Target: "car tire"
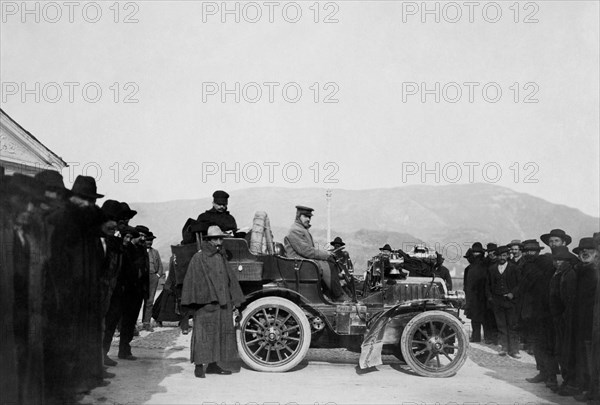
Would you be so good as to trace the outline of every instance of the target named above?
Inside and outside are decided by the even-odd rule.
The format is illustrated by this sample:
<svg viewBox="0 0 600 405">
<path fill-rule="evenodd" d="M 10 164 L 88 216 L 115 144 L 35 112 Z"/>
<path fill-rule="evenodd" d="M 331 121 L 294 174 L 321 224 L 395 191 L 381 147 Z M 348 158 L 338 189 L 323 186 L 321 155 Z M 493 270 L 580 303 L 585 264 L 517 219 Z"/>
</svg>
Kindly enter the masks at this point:
<svg viewBox="0 0 600 405">
<path fill-rule="evenodd" d="M 241 359 L 249 367 L 257 371 L 270 372 L 285 372 L 297 366 L 304 358 L 310 346 L 311 338 L 311 331 L 309 321 L 301 308 L 290 300 L 279 297 L 263 297 L 249 304 L 243 311 L 239 326 L 236 331 L 238 350 Z"/>
<path fill-rule="evenodd" d="M 448 377 L 454 375 L 464 364 L 468 355 L 468 339 L 461 323 L 454 315 L 438 310 L 421 312 L 411 319 L 403 329 L 400 345 L 403 359 L 413 371 L 420 375 L 428 377 Z"/>
</svg>

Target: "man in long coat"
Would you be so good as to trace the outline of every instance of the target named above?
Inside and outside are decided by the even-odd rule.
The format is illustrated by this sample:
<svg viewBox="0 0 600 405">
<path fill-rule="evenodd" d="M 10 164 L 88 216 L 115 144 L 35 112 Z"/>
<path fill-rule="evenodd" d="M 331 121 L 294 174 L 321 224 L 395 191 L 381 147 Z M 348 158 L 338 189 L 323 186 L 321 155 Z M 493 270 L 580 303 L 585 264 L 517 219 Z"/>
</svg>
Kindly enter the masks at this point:
<svg viewBox="0 0 600 405">
<path fill-rule="evenodd" d="M 571 347 L 573 332 L 572 328 L 573 310 L 573 305 L 575 297 L 576 281 L 576 277 L 574 266 L 579 261 L 577 257 L 569 251 L 567 246 L 556 246 L 552 248 L 552 256 L 555 272 L 550 282 L 549 301 L 550 312 L 554 321 L 555 335 L 555 351 L 560 367 L 561 373 L 563 380 L 561 387 L 557 390 L 563 393 L 576 391 L 575 383 L 573 351 Z"/>
<path fill-rule="evenodd" d="M 576 267 L 577 282 L 573 324 L 574 336 L 573 347 L 575 351 L 575 369 L 577 384 L 579 390 L 588 392 L 592 389 L 591 376 L 597 366 L 593 362 L 591 347 L 594 325 L 598 320 L 594 318 L 594 310 L 596 298 L 596 290 L 600 269 L 600 256 L 593 238 L 582 238 L 577 248 L 573 249 L 581 261 Z"/>
<path fill-rule="evenodd" d="M 241 305 L 244 299 L 236 274 L 228 264 L 222 246 L 223 237 L 226 236 L 217 225 L 209 227 L 199 252 L 191 258 L 184 280 L 181 300 L 182 305 L 194 309 L 194 317 L 191 350 L 191 362 L 195 363 L 195 376 L 199 378 L 205 378 L 204 364 L 208 364 L 205 373 L 227 375 L 232 373 L 217 366 L 217 362 L 234 360 L 237 356 L 237 347 L 233 319 L 233 309 Z"/>
<path fill-rule="evenodd" d="M 467 259 L 470 263 L 465 270 L 464 275 L 464 289 L 466 297 L 465 315 L 471 320 L 472 330 L 471 342 L 481 342 L 481 329 L 482 325 L 485 320 L 486 300 L 485 288 L 487 280 L 487 270 L 484 265 L 484 257 L 483 259 L 484 250 L 480 242 L 475 242 L 470 249 Z M 486 335 L 485 338 L 490 338 Z"/>
<path fill-rule="evenodd" d="M 529 337 L 533 346 L 534 355 L 539 373 L 535 376 L 526 380 L 532 383 L 545 382 L 547 386 L 553 388 L 557 386 L 556 374 L 558 373 L 558 362 L 554 352 L 555 342 L 555 336 L 552 318 L 550 310 L 550 284 L 554 271 L 551 256 L 538 254 L 543 249 L 537 241 L 532 239 L 523 242 L 524 259 L 525 261 L 522 270 L 523 274 L 518 291 L 518 298 L 522 300 L 520 321 L 522 326 L 527 325 L 530 331 Z"/>
<path fill-rule="evenodd" d="M 311 259 L 315 261 L 319 267 L 324 282 L 328 289 L 330 294 L 334 300 L 341 301 L 349 300 L 349 298 L 344 292 L 340 283 L 337 270 L 333 265 L 334 260 L 331 252 L 326 251 L 315 247 L 312 236 L 309 231 L 312 214 L 313 209 L 305 206 L 296 206 L 297 211 L 295 221 L 292 225 L 287 235 L 284 239 L 284 245 L 287 257 L 292 258 L 307 259 Z"/>
</svg>

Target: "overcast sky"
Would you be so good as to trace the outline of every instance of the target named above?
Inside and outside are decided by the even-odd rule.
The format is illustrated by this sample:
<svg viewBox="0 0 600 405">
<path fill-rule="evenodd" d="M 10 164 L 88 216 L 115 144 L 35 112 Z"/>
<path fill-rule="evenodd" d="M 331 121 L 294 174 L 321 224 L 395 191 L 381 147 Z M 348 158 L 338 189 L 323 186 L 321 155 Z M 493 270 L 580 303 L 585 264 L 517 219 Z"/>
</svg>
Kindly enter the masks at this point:
<svg viewBox="0 0 600 405">
<path fill-rule="evenodd" d="M 98 179 L 98 191 L 118 200 L 146 202 L 205 197 L 217 188 L 231 190 L 256 186 L 323 187 L 352 189 L 476 182 L 490 182 L 599 215 L 599 68 L 599 3 L 595 1 L 520 2 L 516 8 L 513 1 L 466 3 L 428 2 L 430 13 L 424 13 L 421 2 L 361 1 L 313 2 L 227 3 L 240 14 L 222 14 L 221 2 L 166 1 L 77 3 L 71 9 L 64 3 L 29 3 L 2 1 L 1 53 L 2 109 L 72 166 L 64 176 L 81 174 L 84 166 Z"/>
</svg>

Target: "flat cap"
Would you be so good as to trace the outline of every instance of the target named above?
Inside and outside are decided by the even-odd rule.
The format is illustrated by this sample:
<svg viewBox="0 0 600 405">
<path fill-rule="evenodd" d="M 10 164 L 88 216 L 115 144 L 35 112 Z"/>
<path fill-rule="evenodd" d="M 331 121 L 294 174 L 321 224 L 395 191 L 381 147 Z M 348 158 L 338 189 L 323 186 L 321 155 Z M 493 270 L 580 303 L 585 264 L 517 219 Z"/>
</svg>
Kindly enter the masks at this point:
<svg viewBox="0 0 600 405">
<path fill-rule="evenodd" d="M 150 234 L 150 232 L 149 228 L 143 225 L 136 225 L 135 228 L 135 230 L 146 235 Z"/>
<path fill-rule="evenodd" d="M 313 216 L 313 213 L 311 213 L 315 210 L 312 208 L 300 205 L 295 206 L 296 210 L 297 208 L 297 213 L 298 215 Z"/>
<path fill-rule="evenodd" d="M 213 193 L 213 201 L 218 204 L 225 205 L 228 203 L 229 194 L 226 192 L 222 190 L 218 190 Z"/>
</svg>

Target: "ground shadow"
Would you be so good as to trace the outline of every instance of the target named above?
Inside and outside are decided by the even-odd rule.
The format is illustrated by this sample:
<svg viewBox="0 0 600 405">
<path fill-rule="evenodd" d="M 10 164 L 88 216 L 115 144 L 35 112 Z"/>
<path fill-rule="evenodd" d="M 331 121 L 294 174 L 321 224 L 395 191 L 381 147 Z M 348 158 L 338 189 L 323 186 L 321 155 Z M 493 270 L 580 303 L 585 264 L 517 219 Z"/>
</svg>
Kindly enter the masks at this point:
<svg viewBox="0 0 600 405">
<path fill-rule="evenodd" d="M 544 383 L 533 384 L 526 381 L 526 378 L 535 376 L 538 372 L 533 358 L 521 351 L 522 359 L 515 359 L 509 356 L 499 356 L 495 345 L 477 344 L 471 343 L 469 347 L 469 359 L 482 368 L 486 369 L 485 375 L 505 382 L 517 388 L 528 392 L 534 395 L 538 398 L 540 403 L 557 403 L 563 405 L 570 405 L 581 404 L 572 397 L 566 397 L 560 396 L 546 387 Z"/>
<path fill-rule="evenodd" d="M 182 361 L 189 361 L 189 351 L 186 357 L 167 358 L 174 352 L 184 352 L 185 346 L 175 346 L 176 341 L 180 334 L 179 328 L 159 328 L 155 332 L 142 334 L 134 339 L 131 344 L 133 353 L 137 360 L 126 360 L 117 358 L 118 346 L 118 338 L 113 341 L 109 356 L 117 361 L 117 365 L 106 370 L 116 376 L 106 380 L 110 382 L 107 386 L 95 388 L 87 395 L 80 399 L 80 404 L 112 403 L 136 403 L 140 404 L 149 401 L 153 395 L 167 392 L 167 388 L 161 384 L 163 380 L 172 375 L 185 372 Z"/>
</svg>

